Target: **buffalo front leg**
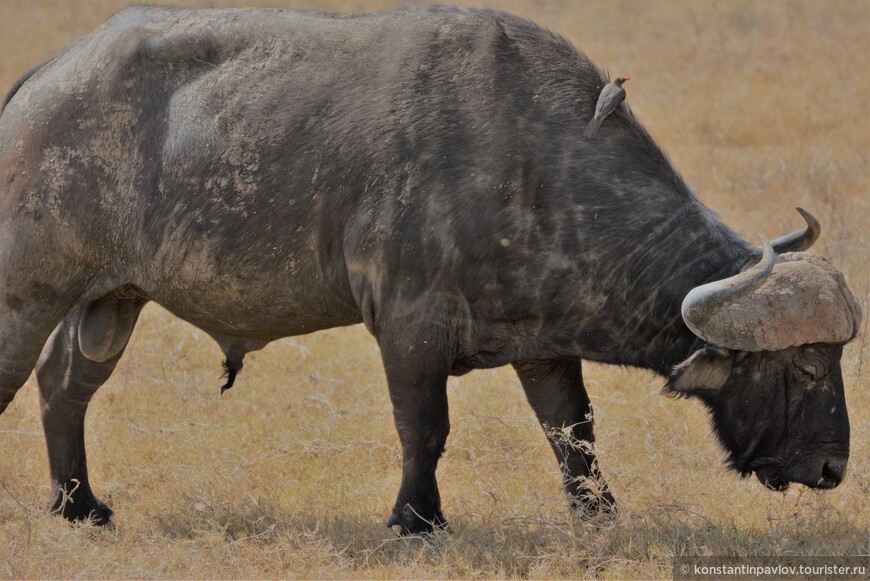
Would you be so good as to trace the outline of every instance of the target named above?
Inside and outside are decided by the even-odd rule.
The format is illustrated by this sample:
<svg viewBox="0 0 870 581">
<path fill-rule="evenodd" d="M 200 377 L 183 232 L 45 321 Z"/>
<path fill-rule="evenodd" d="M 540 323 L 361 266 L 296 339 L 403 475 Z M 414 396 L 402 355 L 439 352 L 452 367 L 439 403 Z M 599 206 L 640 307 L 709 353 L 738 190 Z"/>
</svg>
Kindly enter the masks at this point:
<svg viewBox="0 0 870 581">
<path fill-rule="evenodd" d="M 86 519 L 102 525 L 109 523 L 112 511 L 94 496 L 88 478 L 84 436 L 85 416 L 90 399 L 95 392 L 110 376 L 122 354 L 142 305 L 132 301 L 119 305 L 120 317 L 90 317 L 88 308 L 72 314 L 57 327 L 37 365 L 37 379 L 40 393 L 42 420 L 46 439 L 52 484 L 51 499 L 51 510 L 72 521 Z M 98 362 L 83 355 L 81 340 L 86 341 L 86 350 L 90 356 L 103 360 Z M 106 337 L 100 353 L 98 338 Z"/>
<path fill-rule="evenodd" d="M 577 358 L 551 361 L 521 362 L 513 364 L 526 395 L 542 426 L 555 453 L 563 472 L 564 485 L 573 509 L 588 515 L 614 511 L 615 505 L 614 500 L 600 473 L 593 447 L 594 437 L 591 404 L 582 381 L 581 364 Z"/>
<path fill-rule="evenodd" d="M 450 429 L 446 388 L 449 368 L 431 336 L 428 340 L 425 334 L 404 334 L 407 329 L 391 330 L 381 334 L 379 340 L 393 409 L 395 424 L 401 441 L 403 456 L 402 480 L 396 503 L 387 523 L 388 527 L 399 525 L 403 534 L 422 534 L 447 525 L 441 510 L 441 501 L 436 478 L 436 469 Z"/>
</svg>

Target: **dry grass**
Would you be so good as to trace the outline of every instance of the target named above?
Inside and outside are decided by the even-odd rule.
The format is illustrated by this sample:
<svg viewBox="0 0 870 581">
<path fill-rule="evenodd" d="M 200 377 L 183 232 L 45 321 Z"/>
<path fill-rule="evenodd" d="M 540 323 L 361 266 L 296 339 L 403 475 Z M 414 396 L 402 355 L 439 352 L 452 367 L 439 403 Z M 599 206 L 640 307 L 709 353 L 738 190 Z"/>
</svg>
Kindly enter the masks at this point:
<svg viewBox="0 0 870 581">
<path fill-rule="evenodd" d="M 445 510 L 456 532 L 423 545 L 396 539 L 382 526 L 399 484 L 400 452 L 376 345 L 362 328 L 336 330 L 276 343 L 250 356 L 236 388 L 219 398 L 220 351 L 204 334 L 150 305 L 116 374 L 94 398 L 87 422 L 91 473 L 98 494 L 117 510 L 115 531 L 73 526 L 44 516 L 48 476 L 35 387 L 30 381 L 0 420 L 0 574 L 12 577 L 602 577 L 668 577 L 674 554 L 870 554 L 870 351 L 866 332 L 846 349 L 843 361 L 853 429 L 853 448 L 847 481 L 835 491 L 822 494 L 798 487 L 779 495 L 727 472 L 700 404 L 657 396 L 661 380 L 645 372 L 587 365 L 587 384 L 596 408 L 601 465 L 624 508 L 616 523 L 583 523 L 567 517 L 555 463 L 514 376 L 507 370 L 480 371 L 450 382 L 453 430 L 440 471 Z M 776 235 L 800 225 L 792 206 L 802 204 L 819 215 L 826 229 L 816 249 L 843 269 L 866 308 L 870 287 L 870 207 L 869 4 L 865 2 L 604 2 L 480 2 L 523 14 L 567 35 L 599 63 L 632 76 L 629 101 L 704 200 L 745 236 Z M 115 0 L 63 2 L 0 1 L 0 86 L 7 87 L 19 73 L 98 24 L 123 3 Z M 385 7 L 393 2 L 251 2 L 243 3 L 352 11 Z"/>
</svg>

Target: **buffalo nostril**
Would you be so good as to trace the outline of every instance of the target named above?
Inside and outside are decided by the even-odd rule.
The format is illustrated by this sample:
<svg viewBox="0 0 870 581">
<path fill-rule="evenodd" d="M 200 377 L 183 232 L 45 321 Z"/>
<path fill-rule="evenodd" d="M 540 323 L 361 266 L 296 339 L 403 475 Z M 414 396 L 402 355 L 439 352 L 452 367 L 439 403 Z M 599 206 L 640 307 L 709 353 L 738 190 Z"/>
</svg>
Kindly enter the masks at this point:
<svg viewBox="0 0 870 581">
<path fill-rule="evenodd" d="M 830 461 L 825 463 L 822 469 L 822 474 L 823 478 L 832 481 L 836 485 L 843 481 L 846 470 L 846 462 L 842 461 Z"/>
</svg>

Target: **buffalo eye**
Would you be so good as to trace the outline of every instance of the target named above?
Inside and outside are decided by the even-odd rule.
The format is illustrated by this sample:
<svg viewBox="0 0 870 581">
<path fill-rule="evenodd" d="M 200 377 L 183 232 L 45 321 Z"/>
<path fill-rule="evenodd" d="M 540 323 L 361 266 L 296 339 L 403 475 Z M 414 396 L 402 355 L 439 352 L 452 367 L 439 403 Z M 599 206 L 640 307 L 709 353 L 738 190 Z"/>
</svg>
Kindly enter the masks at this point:
<svg viewBox="0 0 870 581">
<path fill-rule="evenodd" d="M 814 381 L 821 379 L 824 375 L 824 369 L 814 363 L 800 362 L 796 362 L 797 369 L 805 376 Z"/>
</svg>

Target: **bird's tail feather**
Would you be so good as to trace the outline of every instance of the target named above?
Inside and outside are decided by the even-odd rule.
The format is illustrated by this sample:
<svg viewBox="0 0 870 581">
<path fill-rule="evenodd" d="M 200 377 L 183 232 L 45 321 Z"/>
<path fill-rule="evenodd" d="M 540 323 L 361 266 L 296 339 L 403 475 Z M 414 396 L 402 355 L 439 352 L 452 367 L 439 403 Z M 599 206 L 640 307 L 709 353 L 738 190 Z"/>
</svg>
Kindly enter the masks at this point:
<svg viewBox="0 0 870 581">
<path fill-rule="evenodd" d="M 598 119 L 593 117 L 593 119 L 589 122 L 584 130 L 583 135 L 588 139 L 594 138 L 597 134 L 601 126 L 604 119 Z"/>
</svg>

